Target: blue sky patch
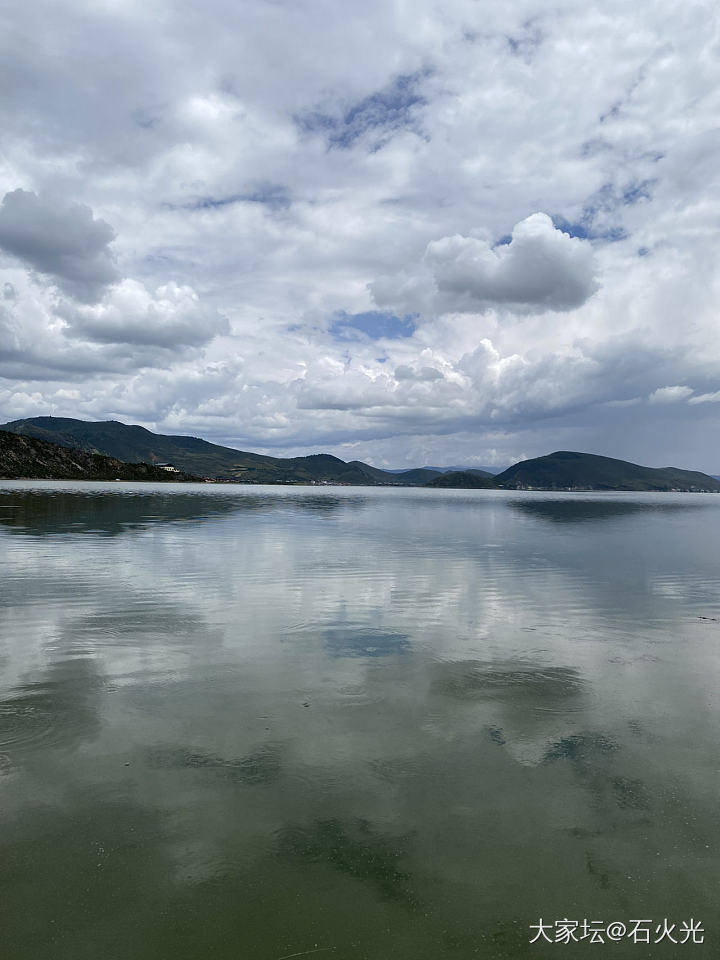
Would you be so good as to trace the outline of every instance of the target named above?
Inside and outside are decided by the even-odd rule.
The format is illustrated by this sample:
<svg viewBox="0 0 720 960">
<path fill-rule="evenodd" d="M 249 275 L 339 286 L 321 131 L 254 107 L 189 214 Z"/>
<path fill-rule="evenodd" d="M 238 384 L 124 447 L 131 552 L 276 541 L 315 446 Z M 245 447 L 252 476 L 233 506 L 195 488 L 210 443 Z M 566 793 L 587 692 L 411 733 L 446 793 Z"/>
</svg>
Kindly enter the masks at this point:
<svg viewBox="0 0 720 960">
<path fill-rule="evenodd" d="M 392 132 L 404 128 L 414 129 L 416 108 L 425 105 L 427 101 L 419 92 L 420 82 L 427 76 L 429 71 L 423 70 L 412 74 L 405 74 L 395 77 L 387 86 L 347 107 L 337 114 L 321 111 L 312 111 L 294 116 L 296 123 L 302 132 L 311 134 L 318 133 L 325 137 L 329 148 L 350 149 L 365 133 L 376 132 L 383 137 Z"/>
<path fill-rule="evenodd" d="M 592 240 L 603 240 L 613 242 L 627 238 L 627 232 L 618 224 L 607 226 L 607 219 L 624 206 L 629 206 L 652 199 L 652 188 L 658 182 L 654 179 L 646 179 L 641 181 L 632 181 L 621 187 L 609 182 L 605 184 L 585 202 L 579 221 L 571 222 L 560 216 L 553 216 L 554 225 L 572 236 Z"/>
<path fill-rule="evenodd" d="M 591 211 L 589 216 L 585 217 L 579 222 L 571 222 L 560 216 L 553 216 L 553 224 L 559 229 L 573 237 L 594 241 L 601 241 L 612 243 L 627 239 L 628 235 L 626 230 L 619 225 L 603 227 L 594 224 L 594 211 Z"/>
<path fill-rule="evenodd" d="M 410 314 L 400 317 L 388 312 L 372 311 L 355 314 L 350 314 L 343 311 L 337 313 L 330 327 L 330 332 L 336 340 L 354 340 L 359 339 L 359 335 L 365 335 L 373 339 L 399 339 L 412 336 L 416 329 L 415 321 L 417 314 Z"/>
<path fill-rule="evenodd" d="M 653 199 L 651 189 L 656 180 L 631 181 L 623 187 L 619 187 L 612 183 L 606 183 L 585 202 L 580 218 L 575 221 L 570 221 L 560 215 L 552 215 L 554 225 L 571 236 L 592 241 L 600 241 L 612 243 L 627 239 L 628 234 L 619 221 L 618 211 L 625 206 L 631 206 L 643 200 Z"/>
<path fill-rule="evenodd" d="M 640 201 L 652 199 L 651 187 L 658 181 L 651 179 L 632 183 L 625 188 L 622 195 L 623 204 L 631 205 Z"/>
<path fill-rule="evenodd" d="M 215 209 L 242 203 L 262 204 L 272 209 L 288 209 L 292 203 L 288 188 L 281 184 L 259 182 L 252 185 L 247 191 L 223 196 L 199 196 L 184 204 L 180 205 L 182 209 L 193 210 L 204 210 Z"/>
<path fill-rule="evenodd" d="M 588 239 L 589 235 L 587 224 L 583 222 L 572 222 L 559 215 L 553 215 L 552 218 L 554 226 L 572 237 L 583 239 Z"/>
</svg>

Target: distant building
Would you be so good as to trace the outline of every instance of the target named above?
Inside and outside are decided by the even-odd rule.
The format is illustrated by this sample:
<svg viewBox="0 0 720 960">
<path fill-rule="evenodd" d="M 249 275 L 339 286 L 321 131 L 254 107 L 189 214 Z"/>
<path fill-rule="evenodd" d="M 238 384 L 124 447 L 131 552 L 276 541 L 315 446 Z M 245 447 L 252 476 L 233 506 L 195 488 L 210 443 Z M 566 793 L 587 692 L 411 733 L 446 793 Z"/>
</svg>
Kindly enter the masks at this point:
<svg viewBox="0 0 720 960">
<path fill-rule="evenodd" d="M 171 463 L 156 463 L 155 466 L 166 471 L 170 472 L 179 473 L 179 469 Z"/>
</svg>

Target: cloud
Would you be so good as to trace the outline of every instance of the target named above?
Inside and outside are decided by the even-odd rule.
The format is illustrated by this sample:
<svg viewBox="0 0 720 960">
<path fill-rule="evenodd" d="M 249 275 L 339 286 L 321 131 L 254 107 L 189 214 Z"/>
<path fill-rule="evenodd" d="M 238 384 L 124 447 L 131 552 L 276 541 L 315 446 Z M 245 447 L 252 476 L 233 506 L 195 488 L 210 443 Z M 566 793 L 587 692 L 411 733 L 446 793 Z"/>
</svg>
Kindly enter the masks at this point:
<svg viewBox="0 0 720 960">
<path fill-rule="evenodd" d="M 716 391 L 711 393 L 707 393 L 690 398 L 688 402 L 693 405 L 707 403 L 715 403 L 720 402 L 720 391 Z"/>
<path fill-rule="evenodd" d="M 651 404 L 661 404 L 676 403 L 685 400 L 693 394 L 693 389 L 686 386 L 677 385 L 658 388 L 649 395 L 648 399 Z"/>
<path fill-rule="evenodd" d="M 443 312 L 481 312 L 494 308 L 506 308 L 523 313 L 539 313 L 547 311 L 567 311 L 581 306 L 598 288 L 596 277 L 597 268 L 591 245 L 554 227 L 551 217 L 537 212 L 517 224 L 508 243 L 492 246 L 485 240 L 457 235 L 430 242 L 426 250 L 421 273 L 415 278 L 401 277 L 398 285 L 391 278 L 371 285 L 373 296 L 379 306 L 407 304 L 417 308 L 417 297 L 428 300 L 425 309 Z"/>
<path fill-rule="evenodd" d="M 429 366 L 423 366 L 419 370 L 406 365 L 401 365 L 396 367 L 394 373 L 396 380 L 408 380 L 432 382 L 433 381 L 443 379 L 443 374 L 437 368 Z"/>
<path fill-rule="evenodd" d="M 56 291 L 33 282 L 24 270 L 17 268 L 13 275 L 14 298 L 0 303 L 0 380 L 21 385 L 20 393 L 34 396 L 37 391 L 33 384 L 57 382 L 60 401 L 70 407 L 70 393 L 63 390 L 62 384 L 72 384 L 73 397 L 81 383 L 78 411 L 85 408 L 98 393 L 99 377 L 111 392 L 118 389 L 123 380 L 141 370 L 153 369 L 157 374 L 188 362 L 199 362 L 208 339 L 227 330 L 227 321 L 212 308 L 205 305 L 191 288 L 168 284 L 150 292 L 140 281 L 127 280 L 112 286 L 101 304 L 89 305 L 67 300 L 58 302 Z M 55 395 L 46 385 L 42 387 L 48 396 Z"/>
<path fill-rule="evenodd" d="M 173 282 L 160 286 L 153 295 L 137 280 L 125 280 L 115 286 L 102 303 L 91 305 L 66 305 L 61 313 L 68 324 L 67 335 L 100 343 L 117 344 L 130 344 L 179 351 L 187 347 L 198 347 L 206 344 L 218 335 L 229 332 L 228 320 L 215 310 L 202 305 L 197 294 L 191 287 L 178 285 Z"/>
<path fill-rule="evenodd" d="M 0 248 L 35 270 L 52 278 L 63 291 L 84 302 L 93 302 L 99 299 L 107 286 L 119 277 L 109 245 L 116 236 L 111 226 L 103 220 L 94 218 L 92 210 L 85 205 L 20 189 L 5 194 L 0 210 Z"/>
<path fill-rule="evenodd" d="M 659 465 L 670 462 L 719 472 L 720 420 L 713 416 L 720 377 L 718 237 L 720 166 L 714 93 L 720 86 L 712 13 L 663 0 L 635 7 L 613 0 L 552 8 L 536 0 L 404 4 L 377 0 L 360 5 L 247 3 L 86 5 L 60 0 L 42 5 L 42 31 L 33 5 L 15 4 L 0 33 L 4 115 L 0 221 L 0 403 L 19 416 L 37 413 L 119 419 L 277 454 L 329 451 L 402 464 L 501 462 L 558 449 L 585 449 Z M 666 385 L 682 385 L 693 393 L 660 403 Z"/>
</svg>

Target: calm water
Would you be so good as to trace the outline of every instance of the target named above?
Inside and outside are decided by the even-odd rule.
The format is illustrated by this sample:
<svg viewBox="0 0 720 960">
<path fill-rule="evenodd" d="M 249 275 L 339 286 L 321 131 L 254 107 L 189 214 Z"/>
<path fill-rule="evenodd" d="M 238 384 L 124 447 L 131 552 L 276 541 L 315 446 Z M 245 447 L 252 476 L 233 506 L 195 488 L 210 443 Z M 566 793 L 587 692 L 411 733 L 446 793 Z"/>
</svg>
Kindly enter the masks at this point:
<svg viewBox="0 0 720 960">
<path fill-rule="evenodd" d="M 335 488 L 166 487 L 5 482 L 0 491 L 0 955 L 6 960 L 269 960 L 293 956 L 356 960 L 533 957 L 710 957 L 719 953 L 720 725 L 720 495 L 568 495 Z M 539 919 L 650 922 L 650 943 L 529 943 Z M 665 917 L 670 923 L 703 922 L 704 944 L 652 944 Z"/>
</svg>

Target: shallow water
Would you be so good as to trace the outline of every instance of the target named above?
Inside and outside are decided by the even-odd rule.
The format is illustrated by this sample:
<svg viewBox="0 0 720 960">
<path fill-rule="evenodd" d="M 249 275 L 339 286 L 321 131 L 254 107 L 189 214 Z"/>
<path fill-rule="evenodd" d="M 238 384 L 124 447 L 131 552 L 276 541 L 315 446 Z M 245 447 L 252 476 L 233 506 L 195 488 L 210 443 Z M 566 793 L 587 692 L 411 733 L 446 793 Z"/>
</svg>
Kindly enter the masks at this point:
<svg viewBox="0 0 720 960">
<path fill-rule="evenodd" d="M 0 486 L 0 953 L 7 960 L 195 960 L 275 960 L 291 956 L 384 960 L 610 955 L 617 957 L 718 955 L 720 667 L 720 496 L 673 494 L 530 494 L 501 492 L 3 482 Z M 564 918 L 599 922 L 650 920 L 649 946 L 626 936 L 612 944 L 529 942 L 541 917 L 547 925 Z M 679 941 L 691 917 L 703 925 L 703 943 L 654 942 L 666 917 Z"/>
</svg>

